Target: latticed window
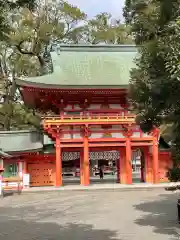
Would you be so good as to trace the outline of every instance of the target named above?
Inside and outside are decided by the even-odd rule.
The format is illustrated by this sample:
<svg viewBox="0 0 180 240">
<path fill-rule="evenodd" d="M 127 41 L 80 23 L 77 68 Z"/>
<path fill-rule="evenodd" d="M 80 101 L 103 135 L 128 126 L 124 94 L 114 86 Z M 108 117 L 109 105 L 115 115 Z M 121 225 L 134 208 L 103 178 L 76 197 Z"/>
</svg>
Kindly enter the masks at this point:
<svg viewBox="0 0 180 240">
<path fill-rule="evenodd" d="M 13 163 L 11 164 L 5 164 L 4 167 L 4 171 L 3 175 L 4 177 L 8 177 L 17 176 L 18 174 L 18 164 L 17 163 Z"/>
</svg>

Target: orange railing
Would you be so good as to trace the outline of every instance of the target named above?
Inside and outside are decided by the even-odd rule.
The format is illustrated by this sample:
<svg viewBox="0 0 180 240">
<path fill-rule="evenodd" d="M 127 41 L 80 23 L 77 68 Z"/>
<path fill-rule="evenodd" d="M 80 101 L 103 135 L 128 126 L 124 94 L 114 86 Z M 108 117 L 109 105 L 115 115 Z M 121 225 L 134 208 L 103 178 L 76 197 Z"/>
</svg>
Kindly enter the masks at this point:
<svg viewBox="0 0 180 240">
<path fill-rule="evenodd" d="M 128 115 L 124 116 L 120 115 L 116 114 L 118 115 L 108 115 L 110 116 L 104 115 L 92 115 L 94 116 L 81 115 L 75 116 L 77 115 L 67 116 L 51 116 L 43 118 L 43 123 L 46 124 L 53 124 L 78 123 L 96 123 L 100 122 L 105 123 L 111 122 L 109 123 L 115 122 L 124 123 L 135 123 L 135 115 Z"/>
</svg>

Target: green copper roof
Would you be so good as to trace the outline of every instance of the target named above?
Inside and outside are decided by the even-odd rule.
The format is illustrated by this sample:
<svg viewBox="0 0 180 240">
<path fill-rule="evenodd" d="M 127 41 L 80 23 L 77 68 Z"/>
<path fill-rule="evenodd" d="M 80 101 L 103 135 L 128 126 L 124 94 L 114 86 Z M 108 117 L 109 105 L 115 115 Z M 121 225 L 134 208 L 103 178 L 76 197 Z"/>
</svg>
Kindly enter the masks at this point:
<svg viewBox="0 0 180 240">
<path fill-rule="evenodd" d="M 57 51 L 51 52 L 52 61 L 54 70 L 52 74 L 45 75 L 38 77 L 29 78 L 24 80 L 18 80 L 16 84 L 23 85 L 32 85 L 30 86 L 38 85 L 45 88 L 48 87 L 61 88 L 65 88 L 70 86 L 77 87 L 91 87 L 96 86 L 103 87 L 101 86 L 123 87 L 127 86 L 129 82 L 131 69 L 135 67 L 134 59 L 137 52 L 135 46 L 117 45 L 61 45 Z"/>
</svg>

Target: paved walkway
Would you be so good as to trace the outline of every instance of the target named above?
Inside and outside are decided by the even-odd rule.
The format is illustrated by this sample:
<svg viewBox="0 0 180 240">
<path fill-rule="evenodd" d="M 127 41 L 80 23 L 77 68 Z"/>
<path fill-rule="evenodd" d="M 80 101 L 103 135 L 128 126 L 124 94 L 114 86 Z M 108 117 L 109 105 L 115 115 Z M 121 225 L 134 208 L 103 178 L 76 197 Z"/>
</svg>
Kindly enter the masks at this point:
<svg viewBox="0 0 180 240">
<path fill-rule="evenodd" d="M 141 183 L 128 185 L 122 184 L 92 184 L 88 186 L 74 185 L 68 185 L 57 188 L 58 187 L 39 187 L 27 188 L 22 191 L 27 192 L 35 192 L 52 191 L 70 191 L 75 190 L 73 191 L 80 190 L 106 190 L 124 189 L 128 190 L 137 189 L 154 189 L 161 188 L 163 189 L 167 187 L 176 185 L 180 185 L 180 182 L 176 183 L 165 183 L 155 184 Z"/>
<path fill-rule="evenodd" d="M 179 194 L 167 192 L 160 188 L 138 191 L 120 191 L 120 189 L 104 191 L 79 191 L 45 192 L 33 194 L 26 194 L 10 196 L 0 200 L 0 239 L 13 240 L 11 239 L 26 240 L 116 240 L 143 240 L 147 239 L 156 240 L 168 240 L 179 239 L 179 225 L 177 224 L 176 207 L 177 198 Z"/>
</svg>

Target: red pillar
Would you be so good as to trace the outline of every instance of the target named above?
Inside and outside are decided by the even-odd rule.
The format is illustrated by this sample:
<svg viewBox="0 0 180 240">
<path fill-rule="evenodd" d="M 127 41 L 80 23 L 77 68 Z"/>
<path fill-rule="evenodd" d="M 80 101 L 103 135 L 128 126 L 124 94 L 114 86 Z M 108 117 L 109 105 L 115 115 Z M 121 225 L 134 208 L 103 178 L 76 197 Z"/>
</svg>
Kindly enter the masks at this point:
<svg viewBox="0 0 180 240">
<path fill-rule="evenodd" d="M 131 145 L 131 141 L 129 136 L 127 136 L 126 139 L 126 167 L 127 181 L 126 179 L 127 183 L 128 184 L 132 184 L 132 154 Z"/>
<path fill-rule="evenodd" d="M 119 179 L 120 177 L 120 182 L 121 184 L 125 184 L 127 183 L 127 179 L 126 164 L 126 154 L 125 149 L 124 147 L 120 149 L 120 174 Z"/>
<path fill-rule="evenodd" d="M 86 136 L 84 136 L 84 152 L 83 167 L 84 183 L 83 183 L 85 186 L 90 184 L 90 176 L 89 161 L 89 150 L 88 141 L 88 137 Z"/>
<path fill-rule="evenodd" d="M 153 183 L 159 183 L 159 169 L 158 154 L 158 142 L 156 137 L 154 137 L 152 149 L 152 160 L 153 176 Z"/>
<path fill-rule="evenodd" d="M 120 166 L 121 156 L 118 157 L 120 158 L 116 160 L 117 174 L 117 183 L 120 183 Z"/>
<path fill-rule="evenodd" d="M 62 156 L 60 142 L 60 137 L 58 134 L 56 137 L 56 187 L 62 186 L 62 163 L 61 154 Z"/>
<path fill-rule="evenodd" d="M 83 185 L 84 185 L 84 173 L 83 169 L 84 165 L 83 166 L 84 159 L 83 161 L 84 155 L 83 157 L 84 154 L 82 150 L 80 152 L 80 184 Z"/>
<path fill-rule="evenodd" d="M 153 182 L 152 177 L 152 159 L 149 152 L 149 147 L 145 147 L 144 150 L 145 166 L 145 182 L 150 183 L 152 183 Z"/>
<path fill-rule="evenodd" d="M 22 162 L 19 160 L 17 164 L 18 164 L 18 176 L 22 178 L 23 176 L 23 162 Z"/>
<path fill-rule="evenodd" d="M 23 174 L 27 174 L 28 172 L 27 165 L 27 161 L 24 161 L 23 164 Z"/>
<path fill-rule="evenodd" d="M 140 158 L 141 161 L 141 182 L 145 182 L 145 155 L 144 153 L 143 155 L 141 151 L 141 156 L 140 155 L 141 159 Z"/>
</svg>

